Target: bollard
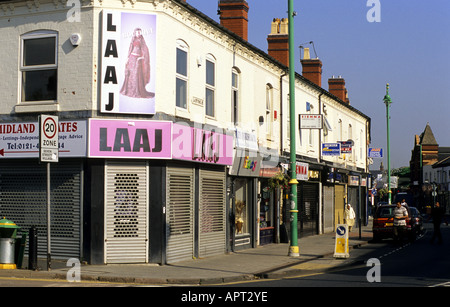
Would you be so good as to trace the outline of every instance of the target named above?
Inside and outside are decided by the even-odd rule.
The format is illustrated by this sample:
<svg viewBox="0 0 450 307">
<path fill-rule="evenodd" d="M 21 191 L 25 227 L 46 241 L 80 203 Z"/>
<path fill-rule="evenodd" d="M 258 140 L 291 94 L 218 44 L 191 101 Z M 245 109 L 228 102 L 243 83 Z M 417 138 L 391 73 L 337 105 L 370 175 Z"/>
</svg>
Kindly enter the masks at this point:
<svg viewBox="0 0 450 307">
<path fill-rule="evenodd" d="M 29 236 L 29 258 L 28 269 L 31 270 L 36 270 L 38 269 L 37 264 L 37 249 L 38 245 L 37 238 L 37 230 L 36 226 L 32 226 L 30 229 Z"/>
</svg>

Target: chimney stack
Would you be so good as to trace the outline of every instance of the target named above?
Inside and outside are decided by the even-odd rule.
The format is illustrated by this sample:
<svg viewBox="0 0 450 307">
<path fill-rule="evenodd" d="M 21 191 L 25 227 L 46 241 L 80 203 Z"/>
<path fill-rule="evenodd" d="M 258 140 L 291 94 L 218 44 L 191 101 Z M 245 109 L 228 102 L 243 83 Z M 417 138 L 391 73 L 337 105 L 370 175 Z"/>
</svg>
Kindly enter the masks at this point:
<svg viewBox="0 0 450 307">
<path fill-rule="evenodd" d="M 304 56 L 302 60 L 301 59 L 302 69 L 302 75 L 307 79 L 314 83 L 320 87 L 322 87 L 322 62 L 318 58 L 314 59 L 310 59 L 310 52 L 309 48 L 304 48 Z"/>
<path fill-rule="evenodd" d="M 328 80 L 329 88 L 329 92 L 337 97 L 343 101 L 349 104 L 349 102 L 347 90 L 345 86 L 345 80 L 340 76 L 337 78 L 333 77 Z"/>
<path fill-rule="evenodd" d="M 267 36 L 268 46 L 268 54 L 281 63 L 286 66 L 289 66 L 289 45 L 288 22 L 287 18 L 280 19 L 276 18 L 272 20 L 271 29 L 271 33 Z"/>
<path fill-rule="evenodd" d="M 241 37 L 242 38 L 247 41 L 248 39 L 248 14 L 249 8 L 248 3 L 244 0 L 220 0 L 219 4 L 220 24 Z"/>
</svg>

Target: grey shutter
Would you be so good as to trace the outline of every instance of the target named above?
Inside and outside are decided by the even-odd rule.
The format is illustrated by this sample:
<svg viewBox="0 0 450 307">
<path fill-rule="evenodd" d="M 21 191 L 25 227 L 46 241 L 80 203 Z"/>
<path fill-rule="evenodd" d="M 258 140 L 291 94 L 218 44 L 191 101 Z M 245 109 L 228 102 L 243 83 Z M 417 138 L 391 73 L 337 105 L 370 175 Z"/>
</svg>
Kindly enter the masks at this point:
<svg viewBox="0 0 450 307">
<path fill-rule="evenodd" d="M 225 253 L 226 243 L 225 222 L 225 185 L 226 181 L 224 172 L 210 171 L 201 169 L 199 172 L 200 185 L 199 216 L 199 257 L 205 257 Z"/>
<path fill-rule="evenodd" d="M 193 255 L 194 241 L 194 169 L 190 168 L 172 167 L 168 167 L 166 179 L 167 193 L 167 212 L 166 216 L 167 234 L 167 263 L 171 263 L 184 260 L 192 259 Z"/>
<path fill-rule="evenodd" d="M 136 162 L 128 161 L 123 161 L 117 162 L 107 161 L 105 169 L 106 174 L 105 195 L 105 263 L 146 263 L 148 259 L 148 168 L 146 161 L 140 161 Z"/>
</svg>

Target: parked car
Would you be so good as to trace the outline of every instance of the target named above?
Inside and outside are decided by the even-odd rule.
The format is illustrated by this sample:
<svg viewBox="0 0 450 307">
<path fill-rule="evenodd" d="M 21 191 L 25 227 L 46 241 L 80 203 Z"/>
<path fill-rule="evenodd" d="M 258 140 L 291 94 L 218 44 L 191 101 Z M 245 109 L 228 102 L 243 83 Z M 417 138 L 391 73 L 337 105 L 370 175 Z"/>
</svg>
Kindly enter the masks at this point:
<svg viewBox="0 0 450 307">
<path fill-rule="evenodd" d="M 373 240 L 378 241 L 383 239 L 392 238 L 394 237 L 394 210 L 396 205 L 382 204 L 378 206 L 374 216 L 373 225 Z M 414 241 L 419 233 L 423 230 L 423 221 L 417 209 L 413 207 L 404 206 L 408 211 L 408 217 L 406 220 L 406 235 L 410 241 Z"/>
</svg>

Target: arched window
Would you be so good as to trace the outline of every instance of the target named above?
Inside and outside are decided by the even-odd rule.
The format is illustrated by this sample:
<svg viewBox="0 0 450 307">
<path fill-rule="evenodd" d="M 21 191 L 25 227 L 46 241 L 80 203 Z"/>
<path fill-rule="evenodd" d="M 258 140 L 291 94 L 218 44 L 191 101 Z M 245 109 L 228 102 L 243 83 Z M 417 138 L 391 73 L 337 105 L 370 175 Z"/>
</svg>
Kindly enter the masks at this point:
<svg viewBox="0 0 450 307">
<path fill-rule="evenodd" d="M 266 126 L 266 134 L 269 136 L 272 130 L 272 118 L 273 98 L 273 86 L 269 83 L 267 84 L 266 85 L 266 107 L 265 105 L 266 110 L 265 114 Z"/>
<path fill-rule="evenodd" d="M 240 72 L 237 68 L 233 68 L 232 73 L 232 121 L 234 125 L 238 125 L 240 119 L 239 112 L 239 94 L 240 76 Z"/>
<path fill-rule="evenodd" d="M 187 44 L 181 40 L 177 40 L 176 45 L 176 106 L 180 108 L 187 109 L 187 105 L 188 85 L 189 78 L 188 77 L 188 53 L 189 49 Z"/>
<path fill-rule="evenodd" d="M 206 58 L 206 82 L 205 86 L 206 90 L 205 97 L 206 104 L 205 102 L 205 113 L 207 116 L 214 117 L 215 115 L 215 89 L 216 91 L 215 84 L 215 65 L 216 60 L 212 55 L 208 54 Z"/>
</svg>

